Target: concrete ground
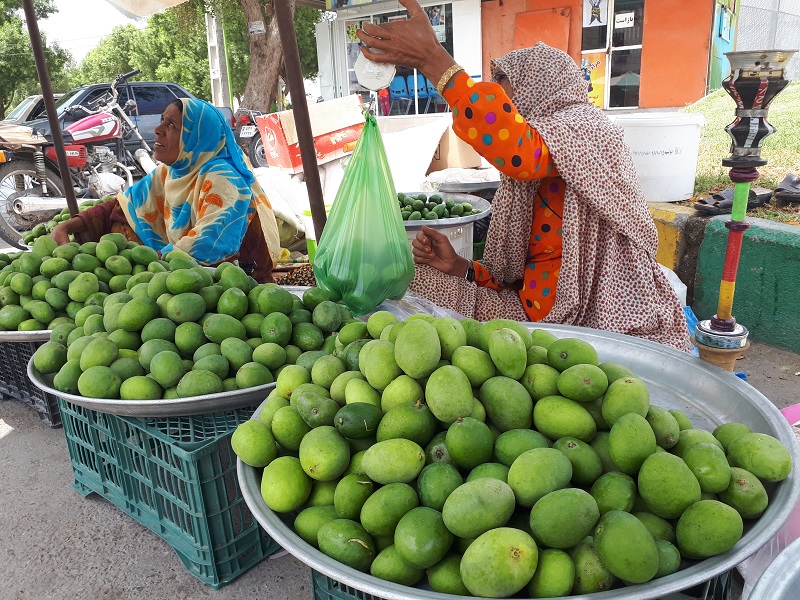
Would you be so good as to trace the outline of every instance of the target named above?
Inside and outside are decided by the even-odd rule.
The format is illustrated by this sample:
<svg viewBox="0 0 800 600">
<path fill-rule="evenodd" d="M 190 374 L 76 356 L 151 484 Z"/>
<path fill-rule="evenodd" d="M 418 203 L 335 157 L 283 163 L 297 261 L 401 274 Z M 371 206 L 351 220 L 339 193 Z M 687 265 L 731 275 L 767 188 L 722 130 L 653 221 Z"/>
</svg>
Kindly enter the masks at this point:
<svg viewBox="0 0 800 600">
<path fill-rule="evenodd" d="M 71 487 L 73 479 L 63 431 L 49 428 L 42 424 L 33 409 L 14 401 L 1 401 L 0 406 L 0 600 L 176 600 L 210 598 L 217 600 L 309 600 L 313 598 L 308 568 L 289 555 L 264 561 L 227 586 L 216 592 L 188 574 L 168 544 L 96 494 L 84 498 Z M 754 342 L 746 358 L 737 364 L 737 369 L 747 373 L 749 382 L 781 409 L 800 401 L 797 392 L 800 381 L 800 355 Z M 733 600 L 740 598 L 741 579 L 735 574 Z"/>
</svg>

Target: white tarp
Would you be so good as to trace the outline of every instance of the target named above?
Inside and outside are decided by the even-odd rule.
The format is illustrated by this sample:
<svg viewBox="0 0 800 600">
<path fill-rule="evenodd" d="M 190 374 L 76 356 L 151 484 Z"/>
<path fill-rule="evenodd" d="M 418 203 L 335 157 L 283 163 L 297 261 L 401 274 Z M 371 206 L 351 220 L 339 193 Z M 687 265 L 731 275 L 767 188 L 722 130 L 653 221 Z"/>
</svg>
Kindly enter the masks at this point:
<svg viewBox="0 0 800 600">
<path fill-rule="evenodd" d="M 185 2 L 187 0 L 105 0 L 128 17 L 133 18 L 148 16 Z"/>
</svg>

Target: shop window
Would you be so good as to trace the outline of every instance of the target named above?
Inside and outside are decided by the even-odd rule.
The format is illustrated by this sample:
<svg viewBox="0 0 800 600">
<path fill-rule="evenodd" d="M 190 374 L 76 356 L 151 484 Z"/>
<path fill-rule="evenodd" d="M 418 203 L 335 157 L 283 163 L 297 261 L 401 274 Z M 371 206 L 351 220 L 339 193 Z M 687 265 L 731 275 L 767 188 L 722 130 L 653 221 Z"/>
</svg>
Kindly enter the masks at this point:
<svg viewBox="0 0 800 600">
<path fill-rule="evenodd" d="M 644 10 L 644 0 L 614 0 L 614 7 L 613 36 L 612 43 L 613 47 L 641 46 L 643 34 Z"/>
<path fill-rule="evenodd" d="M 626 108 L 638 106 L 641 65 L 641 49 L 643 34 L 645 0 L 583 0 L 583 18 L 581 66 L 589 84 L 589 97 L 594 104 L 602 108 Z"/>
<path fill-rule="evenodd" d="M 609 108 L 638 107 L 641 66 L 641 48 L 636 49 L 616 50 L 612 51 L 609 85 Z"/>
<path fill-rule="evenodd" d="M 587 51 L 607 48 L 608 42 L 608 4 L 609 0 L 583 0 L 583 18 L 582 41 L 582 50 Z"/>
</svg>

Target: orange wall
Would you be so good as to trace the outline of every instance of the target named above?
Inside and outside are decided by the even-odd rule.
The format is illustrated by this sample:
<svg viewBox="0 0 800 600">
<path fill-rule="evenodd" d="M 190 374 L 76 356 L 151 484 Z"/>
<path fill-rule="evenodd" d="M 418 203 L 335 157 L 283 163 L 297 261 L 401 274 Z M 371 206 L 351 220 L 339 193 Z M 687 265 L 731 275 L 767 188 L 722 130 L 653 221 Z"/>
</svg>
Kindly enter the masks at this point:
<svg viewBox="0 0 800 600">
<path fill-rule="evenodd" d="M 710 50 L 710 35 L 714 9 L 714 0 L 646 0 L 645 6 L 640 99 L 640 108 L 677 107 L 696 101 L 705 94 Z M 579 63 L 582 31 L 583 0 L 503 0 L 502 6 L 498 0 L 490 0 L 481 3 L 482 15 L 483 79 L 490 77 L 489 61 L 513 49 L 515 19 L 518 14 L 533 11 L 568 7 L 572 10 L 568 46 L 564 49 Z"/>
<path fill-rule="evenodd" d="M 578 62 L 581 44 L 583 0 L 503 0 L 501 7 L 499 0 L 492 0 L 481 3 L 482 15 L 483 77 L 486 81 L 490 76 L 489 60 L 505 54 L 513 49 L 515 19 L 517 14 L 538 10 L 556 9 L 566 7 L 572 10 L 568 48 L 561 48 L 568 52 Z"/>
<path fill-rule="evenodd" d="M 641 108 L 670 107 L 684 106 L 705 96 L 710 50 L 710 37 L 715 3 L 711 0 L 700 2 L 693 0 L 674 0 L 663 2 L 645 1 L 644 29 L 640 95 L 639 104 Z"/>
</svg>

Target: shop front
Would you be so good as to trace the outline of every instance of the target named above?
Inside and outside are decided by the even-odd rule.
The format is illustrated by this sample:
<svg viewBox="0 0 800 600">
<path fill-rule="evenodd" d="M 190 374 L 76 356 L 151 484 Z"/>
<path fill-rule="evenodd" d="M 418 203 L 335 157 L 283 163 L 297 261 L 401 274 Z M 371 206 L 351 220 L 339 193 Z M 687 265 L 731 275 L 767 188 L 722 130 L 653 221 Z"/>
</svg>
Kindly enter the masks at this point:
<svg viewBox="0 0 800 600">
<path fill-rule="evenodd" d="M 540 41 L 568 52 L 581 67 L 589 85 L 591 102 L 604 109 L 662 108 L 682 106 L 695 101 L 718 86 L 727 69 L 727 62 L 722 53 L 732 45 L 738 3 L 733 0 L 477 0 L 421 2 L 444 46 L 473 76 L 488 78 L 490 60 L 518 48 L 529 47 Z M 363 22 L 383 23 L 408 16 L 399 2 L 384 0 L 328 0 L 329 8 L 336 11 L 336 18 L 318 24 L 317 33 L 323 98 L 328 99 L 354 93 L 369 94 L 357 81 L 353 67 L 360 51 L 355 32 Z M 422 75 L 398 65 L 396 77 L 387 89 L 373 94 L 381 115 L 398 115 L 437 112 L 447 109 L 446 104 Z"/>
<path fill-rule="evenodd" d="M 734 0 L 505 0 L 487 0 L 482 3 L 483 72 L 488 73 L 490 60 L 511 50 L 530 46 L 540 41 L 568 52 L 581 67 L 590 86 L 590 100 L 599 107 L 606 109 L 657 108 L 682 106 L 697 100 L 707 93 L 712 43 L 721 30 L 711 26 L 715 18 L 719 19 L 720 4 L 724 4 L 730 14 L 735 8 Z M 730 40 L 731 30 L 728 22 L 721 32 Z M 714 73 L 725 69 L 727 65 L 715 64 Z"/>
</svg>

